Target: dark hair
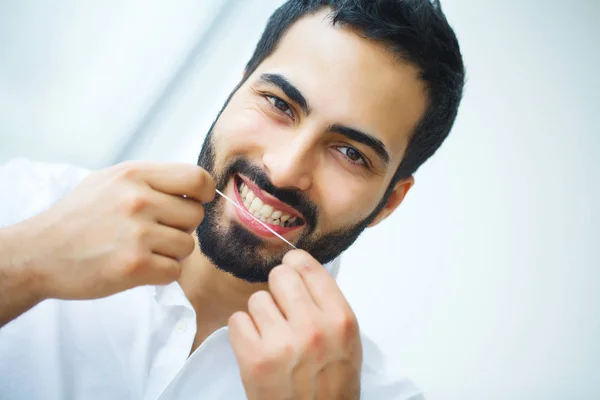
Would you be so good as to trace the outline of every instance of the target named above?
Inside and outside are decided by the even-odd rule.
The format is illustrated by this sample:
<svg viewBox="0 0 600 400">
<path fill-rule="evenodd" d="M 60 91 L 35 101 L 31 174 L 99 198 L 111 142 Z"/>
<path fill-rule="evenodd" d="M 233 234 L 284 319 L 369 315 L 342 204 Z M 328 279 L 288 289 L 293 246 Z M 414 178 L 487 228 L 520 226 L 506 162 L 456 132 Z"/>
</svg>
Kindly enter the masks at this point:
<svg viewBox="0 0 600 400">
<path fill-rule="evenodd" d="M 316 12 L 325 7 L 330 8 L 332 25 L 347 26 L 356 31 L 360 36 L 384 43 L 403 61 L 413 64 L 420 69 L 420 78 L 425 84 L 427 92 L 427 109 L 412 135 L 404 156 L 391 182 L 389 192 L 398 180 L 412 175 L 441 145 L 450 132 L 456 117 L 463 90 L 465 75 L 464 66 L 457 39 L 452 29 L 449 25 L 437 1 L 419 0 L 289 0 L 276 10 L 270 18 L 259 42 L 246 68 L 247 76 L 253 73 L 260 63 L 273 53 L 280 39 L 290 26 L 302 17 Z"/>
</svg>

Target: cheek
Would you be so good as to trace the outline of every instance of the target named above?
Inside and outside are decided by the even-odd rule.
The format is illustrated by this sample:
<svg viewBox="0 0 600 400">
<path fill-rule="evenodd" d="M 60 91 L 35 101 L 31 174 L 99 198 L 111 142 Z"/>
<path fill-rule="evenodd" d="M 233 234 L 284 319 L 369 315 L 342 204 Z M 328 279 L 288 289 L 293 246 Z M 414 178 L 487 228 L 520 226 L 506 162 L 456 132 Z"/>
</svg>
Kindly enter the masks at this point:
<svg viewBox="0 0 600 400">
<path fill-rule="evenodd" d="M 253 149 L 258 147 L 263 139 L 264 133 L 268 128 L 266 118 L 256 110 L 249 108 L 238 110 L 229 109 L 223 113 L 215 126 L 215 131 L 214 136 L 216 141 L 221 144 L 221 148 L 226 151 L 229 155 L 242 154 L 246 154 Z"/>
<path fill-rule="evenodd" d="M 322 217 L 321 221 L 323 230 L 332 230 L 341 227 L 354 225 L 359 221 L 363 220 L 370 214 L 377 204 L 378 200 L 377 193 L 379 193 L 379 188 L 372 187 L 366 180 L 360 179 L 351 180 L 346 176 L 342 176 L 333 169 L 329 168 L 321 174 L 323 182 L 320 186 L 322 199 L 324 199 L 321 205 Z"/>
</svg>

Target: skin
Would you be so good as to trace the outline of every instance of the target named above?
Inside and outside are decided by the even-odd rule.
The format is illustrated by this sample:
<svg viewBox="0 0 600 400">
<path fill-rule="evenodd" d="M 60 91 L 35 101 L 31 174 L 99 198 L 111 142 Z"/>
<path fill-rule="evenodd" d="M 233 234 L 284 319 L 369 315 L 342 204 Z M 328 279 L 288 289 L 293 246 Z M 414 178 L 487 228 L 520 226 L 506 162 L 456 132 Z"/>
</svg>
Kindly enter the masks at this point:
<svg viewBox="0 0 600 400">
<path fill-rule="evenodd" d="M 332 28 L 321 13 L 301 20 L 288 31 L 275 52 L 260 65 L 233 96 L 214 127 L 216 170 L 224 168 L 228 160 L 240 155 L 263 168 L 276 187 L 301 189 L 318 206 L 320 215 L 315 235 L 355 224 L 368 216 L 381 200 L 402 158 L 410 135 L 425 110 L 424 89 L 413 66 L 399 64 L 382 46 L 362 39 L 348 29 Z M 180 283 L 198 305 L 210 302 L 216 307 L 239 310 L 241 303 L 248 301 L 247 310 L 235 312 L 228 322 L 231 341 L 238 360 L 247 394 L 251 399 L 270 398 L 358 398 L 361 352 L 356 318 L 336 283 L 310 255 L 301 251 L 291 251 L 283 260 L 282 265 L 272 270 L 267 285 L 250 285 L 211 267 L 185 269 Z M 384 163 L 373 149 L 330 129 L 331 125 L 342 125 L 367 133 L 382 142 L 389 156 L 389 163 Z M 376 225 L 397 208 L 414 182 L 412 177 L 398 183 L 384 208 L 370 225 Z M 282 76 L 298 90 L 308 102 L 308 112 L 286 95 L 281 86 L 264 79 L 265 74 Z M 350 146 L 364 155 L 368 168 L 347 158 Z M 232 205 L 224 204 L 222 223 L 226 225 L 236 219 Z M 278 238 L 269 241 L 273 250 L 286 247 Z M 292 242 L 300 235 L 300 230 L 285 236 Z M 234 191 L 233 181 L 224 190 L 232 198 Z"/>
<path fill-rule="evenodd" d="M 50 298 L 67 299 L 91 299 L 103 297 L 141 285 L 170 283 L 181 276 L 182 262 L 195 248 L 195 242 L 190 233 L 203 217 L 202 203 L 214 199 L 214 183 L 208 173 L 192 165 L 176 164 L 154 164 L 139 162 L 127 162 L 89 175 L 67 196 L 54 207 L 22 223 L 0 230 L 1 253 L 0 266 L 0 327 L 42 300 Z"/>
<path fill-rule="evenodd" d="M 201 251 L 193 231 L 203 218 L 203 203 L 214 198 L 214 182 L 207 172 L 196 166 L 132 162 L 94 173 L 64 200 L 46 212 L 20 224 L 0 230 L 4 256 L 0 261 L 0 323 L 4 324 L 46 298 L 79 299 L 101 297 L 140 285 L 178 281 L 197 313 L 197 333 L 192 352 L 211 333 L 223 326 L 229 326 L 230 340 L 239 363 L 242 380 L 249 399 L 359 399 L 362 352 L 357 319 L 333 278 L 305 251 L 288 252 L 280 265 L 272 270 L 266 284 L 250 284 L 214 267 Z M 315 235 L 355 225 L 369 216 L 380 202 L 404 154 L 411 133 L 425 111 L 426 97 L 415 68 L 398 61 L 382 45 L 363 39 L 347 28 L 331 27 L 324 11 L 297 21 L 289 30 L 274 51 L 235 93 L 214 126 L 215 170 L 222 170 L 230 159 L 240 155 L 264 169 L 274 186 L 302 190 L 320 210 Z M 385 164 L 372 148 L 331 129 L 336 124 L 369 134 L 383 144 L 390 159 Z M 397 183 L 387 203 L 370 225 L 375 225 L 395 211 L 414 182 L 412 176 Z M 279 87 L 260 78 L 267 74 L 282 76 L 299 91 L 308 103 L 307 113 Z M 236 218 L 231 205 L 223 205 L 222 225 L 227 226 Z M 286 246 L 277 238 L 267 239 L 267 251 L 280 252 Z M 292 242 L 300 233 L 296 230 L 285 237 Z M 363 156 L 366 166 L 356 159 L 354 149 Z M 229 196 L 233 193 L 233 181 L 224 189 Z M 36 243 L 36 252 L 32 255 L 30 243 Z"/>
</svg>

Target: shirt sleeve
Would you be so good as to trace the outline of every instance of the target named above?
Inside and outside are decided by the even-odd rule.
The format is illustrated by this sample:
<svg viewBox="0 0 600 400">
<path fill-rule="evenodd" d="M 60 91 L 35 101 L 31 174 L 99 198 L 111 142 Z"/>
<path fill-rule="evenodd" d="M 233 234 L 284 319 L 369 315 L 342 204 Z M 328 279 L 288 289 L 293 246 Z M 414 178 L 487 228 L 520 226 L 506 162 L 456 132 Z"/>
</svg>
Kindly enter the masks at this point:
<svg viewBox="0 0 600 400">
<path fill-rule="evenodd" d="M 18 223 L 44 211 L 52 206 L 74 188 L 90 171 L 64 164 L 50 164 L 35 162 L 22 158 L 17 158 L 0 165 L 0 227 L 5 227 Z"/>
</svg>

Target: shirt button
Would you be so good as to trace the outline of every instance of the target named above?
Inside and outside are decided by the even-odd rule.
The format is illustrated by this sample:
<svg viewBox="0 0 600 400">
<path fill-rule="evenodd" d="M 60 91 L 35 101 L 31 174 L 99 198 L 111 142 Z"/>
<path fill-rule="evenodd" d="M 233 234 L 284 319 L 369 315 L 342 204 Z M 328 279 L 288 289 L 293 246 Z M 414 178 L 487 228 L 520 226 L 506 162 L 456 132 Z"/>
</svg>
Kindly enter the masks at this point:
<svg viewBox="0 0 600 400">
<path fill-rule="evenodd" d="M 176 326 L 176 332 L 181 333 L 185 332 L 187 328 L 187 324 L 183 321 L 180 321 Z"/>
</svg>

